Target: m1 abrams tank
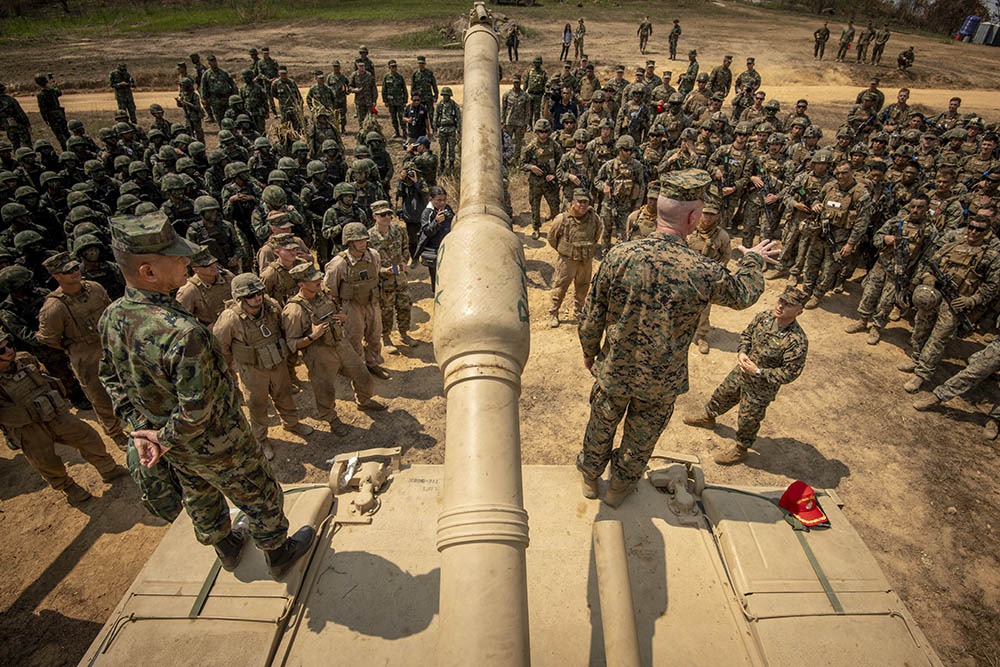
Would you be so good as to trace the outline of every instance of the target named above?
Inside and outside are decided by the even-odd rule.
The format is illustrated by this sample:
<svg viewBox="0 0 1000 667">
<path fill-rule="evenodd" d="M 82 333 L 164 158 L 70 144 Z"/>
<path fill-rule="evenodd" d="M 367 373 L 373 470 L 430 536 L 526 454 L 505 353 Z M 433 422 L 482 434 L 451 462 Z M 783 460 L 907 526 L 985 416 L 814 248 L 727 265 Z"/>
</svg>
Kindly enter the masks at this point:
<svg viewBox="0 0 1000 667">
<path fill-rule="evenodd" d="M 521 466 L 518 412 L 520 376 L 528 356 L 529 336 L 524 254 L 503 207 L 497 40 L 486 8 L 478 2 L 465 37 L 462 190 L 456 222 L 442 247 L 435 309 L 434 344 L 448 402 L 445 465 L 401 465 L 399 449 L 368 450 L 335 458 L 328 484 L 286 486 L 285 507 L 292 530 L 309 523 L 320 533 L 311 555 L 299 561 L 281 582 L 269 579 L 262 553 L 248 545 L 236 572 L 222 572 L 213 550 L 197 544 L 186 514 L 176 520 L 84 656 L 82 665 L 286 665 L 427 664 L 491 666 L 550 665 L 938 665 L 942 664 L 842 511 L 835 491 L 818 492 L 831 526 L 825 530 L 796 530 L 776 503 L 784 489 L 723 487 L 707 484 L 696 457 L 658 453 L 635 491 L 616 511 L 581 496 L 574 466 Z"/>
</svg>

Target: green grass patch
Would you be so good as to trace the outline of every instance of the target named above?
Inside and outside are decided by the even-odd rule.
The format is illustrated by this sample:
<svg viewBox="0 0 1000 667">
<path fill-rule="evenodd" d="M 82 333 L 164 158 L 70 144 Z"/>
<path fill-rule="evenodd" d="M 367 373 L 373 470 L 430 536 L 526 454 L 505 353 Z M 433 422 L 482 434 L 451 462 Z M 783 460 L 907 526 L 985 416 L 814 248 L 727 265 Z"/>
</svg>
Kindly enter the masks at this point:
<svg viewBox="0 0 1000 667">
<path fill-rule="evenodd" d="M 442 26 L 433 26 L 435 27 L 400 34 L 383 41 L 384 45 L 391 48 L 404 49 L 435 48 L 443 47 L 448 41 L 442 33 Z"/>
</svg>

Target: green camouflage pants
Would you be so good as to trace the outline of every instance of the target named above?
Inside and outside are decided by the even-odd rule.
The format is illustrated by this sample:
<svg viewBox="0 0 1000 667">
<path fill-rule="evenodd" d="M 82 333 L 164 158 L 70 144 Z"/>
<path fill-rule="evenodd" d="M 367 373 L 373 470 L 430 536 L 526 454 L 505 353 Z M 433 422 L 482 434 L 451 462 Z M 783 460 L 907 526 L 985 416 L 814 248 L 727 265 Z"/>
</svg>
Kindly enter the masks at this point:
<svg viewBox="0 0 1000 667">
<path fill-rule="evenodd" d="M 388 104 L 388 112 L 393 128 L 395 137 L 400 137 L 406 130 L 406 126 L 403 120 L 403 113 L 404 105 Z"/>
<path fill-rule="evenodd" d="M 553 184 L 535 184 L 529 180 L 529 198 L 532 220 L 532 226 L 534 231 L 540 231 L 542 222 L 541 219 L 541 203 L 543 196 L 547 203 L 549 211 L 548 219 L 553 219 L 560 211 L 559 188 Z"/>
<path fill-rule="evenodd" d="M 672 61 L 676 59 L 678 43 L 678 39 L 668 39 L 669 51 L 669 57 Z"/>
<path fill-rule="evenodd" d="M 744 447 L 752 447 L 769 404 L 773 401 L 776 393 L 770 386 L 756 386 L 738 367 L 733 369 L 716 389 L 705 406 L 706 413 L 713 418 L 725 413 L 735 405 L 739 405 L 738 414 L 737 441 Z"/>
<path fill-rule="evenodd" d="M 965 393 L 977 386 L 984 380 L 993 376 L 1000 368 L 1000 337 L 995 337 L 987 347 L 975 353 L 969 357 L 966 368 L 954 375 L 943 384 L 934 389 L 933 394 L 942 401 L 947 401 Z M 989 416 L 994 419 L 1000 419 L 1000 404 L 994 404 L 989 412 Z"/>
<path fill-rule="evenodd" d="M 673 413 L 674 398 L 647 401 L 633 397 L 620 396 L 608 393 L 595 382 L 590 397 L 591 412 L 584 438 L 582 449 L 576 460 L 577 467 L 585 476 L 595 479 L 602 474 L 609 461 L 611 462 L 611 478 L 631 483 L 640 479 L 658 439 Z M 624 418 L 622 438 L 618 448 L 613 449 L 614 437 L 619 423 Z"/>
<path fill-rule="evenodd" d="M 165 459 L 161 459 L 157 464 L 150 468 L 145 467 L 140 464 L 137 451 L 130 438 L 126 458 L 130 474 L 142 494 L 142 503 L 151 514 L 168 522 L 173 522 L 183 509 L 183 491 L 175 473 L 170 465 Z"/>
<path fill-rule="evenodd" d="M 532 126 L 536 120 L 542 117 L 542 108 L 545 97 L 542 93 L 537 94 L 529 92 L 530 112 L 530 122 Z"/>
<path fill-rule="evenodd" d="M 262 550 L 272 550 L 282 545 L 287 535 L 288 523 L 283 511 L 283 494 L 258 443 L 252 439 L 245 421 L 242 426 L 229 432 L 230 456 L 211 462 L 192 462 L 181 456 L 172 456 L 169 450 L 165 456 L 173 468 L 183 491 L 185 508 L 192 519 L 196 537 L 201 544 L 212 545 L 218 543 L 230 533 L 231 519 L 226 498 L 247 515 L 253 542 Z"/>
<path fill-rule="evenodd" d="M 602 206 L 602 224 L 603 222 L 601 244 L 605 250 L 611 249 L 612 241 L 612 232 L 619 243 L 625 240 L 626 227 L 626 223 L 628 216 L 631 212 L 630 206 L 615 208 L 607 199 Z"/>
<path fill-rule="evenodd" d="M 385 337 L 392 331 L 394 316 L 400 332 L 405 333 L 410 330 L 411 320 L 411 310 L 412 302 L 408 288 L 406 285 L 399 288 L 394 287 L 390 289 L 382 288 L 380 294 L 380 305 L 382 324 L 382 332 Z"/>
<path fill-rule="evenodd" d="M 815 292 L 819 297 L 832 289 L 844 266 L 846 259 L 841 257 L 840 250 L 846 242 L 850 230 L 842 229 L 834 229 L 833 233 L 835 244 L 833 245 L 817 236 L 809 247 L 805 267 L 805 279 L 802 289 L 806 295 L 811 295 Z"/>
<path fill-rule="evenodd" d="M 897 298 L 895 284 L 889 277 L 881 262 L 876 262 L 872 269 L 864 279 L 863 293 L 857 309 L 858 314 L 864 319 L 872 322 L 875 326 L 882 328 L 886 326 L 890 312 L 895 305 Z"/>
<path fill-rule="evenodd" d="M 450 168 L 454 167 L 458 143 L 457 137 L 457 133 L 453 130 L 439 130 L 438 135 L 438 139 L 440 151 L 440 164 L 443 168 L 446 166 Z"/>
<path fill-rule="evenodd" d="M 929 381 L 944 353 L 947 344 L 956 336 L 957 322 L 954 314 L 949 305 L 943 299 L 936 310 L 929 312 L 918 310 L 915 319 L 910 341 L 911 354 L 916 361 L 915 375 Z"/>
<path fill-rule="evenodd" d="M 32 142 L 29 129 L 26 127 L 18 125 L 9 125 L 6 132 L 7 137 L 15 150 L 23 146 L 30 148 L 32 147 Z"/>
</svg>

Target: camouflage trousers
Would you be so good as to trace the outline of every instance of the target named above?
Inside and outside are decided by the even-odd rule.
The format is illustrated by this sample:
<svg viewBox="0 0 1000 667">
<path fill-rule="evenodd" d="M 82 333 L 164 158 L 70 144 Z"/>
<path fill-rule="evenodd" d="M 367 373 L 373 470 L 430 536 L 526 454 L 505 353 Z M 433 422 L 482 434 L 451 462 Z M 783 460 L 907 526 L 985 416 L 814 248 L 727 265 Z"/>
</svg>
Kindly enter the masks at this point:
<svg viewBox="0 0 1000 667">
<path fill-rule="evenodd" d="M 266 438 L 269 424 L 268 413 L 269 407 L 272 401 L 284 427 L 294 427 L 299 421 L 298 409 L 292 397 L 290 371 L 294 374 L 294 366 L 290 369 L 288 363 L 279 363 L 269 370 L 243 364 L 236 366 L 241 383 L 244 389 L 245 402 L 248 408 L 252 434 L 257 441 L 262 441 Z"/>
<path fill-rule="evenodd" d="M 552 287 L 550 314 L 557 315 L 570 285 L 574 285 L 574 313 L 577 317 L 582 312 L 588 291 L 591 278 L 593 259 L 575 260 L 559 254 L 555 263 L 555 274 Z"/>
<path fill-rule="evenodd" d="M 390 287 L 384 286 L 380 287 L 380 305 L 382 329 L 382 335 L 387 336 L 393 329 L 394 315 L 399 333 L 406 333 L 410 330 L 412 301 L 409 290 L 404 277 L 402 286 Z"/>
<path fill-rule="evenodd" d="M 15 150 L 20 147 L 24 146 L 30 148 L 32 147 L 32 141 L 29 129 L 26 127 L 18 125 L 11 125 L 7 127 L 6 134 L 8 139 Z"/>
<path fill-rule="evenodd" d="M 735 232 L 738 228 L 740 222 L 738 218 L 739 208 L 741 197 L 735 194 L 731 194 L 730 196 L 721 198 L 720 217 L 719 221 L 723 228 L 730 232 Z"/>
<path fill-rule="evenodd" d="M 869 43 L 865 42 L 863 43 L 859 43 L 857 49 L 857 55 L 856 62 L 858 63 L 867 62 Z"/>
<path fill-rule="evenodd" d="M 68 128 L 67 121 L 65 113 L 60 112 L 49 115 L 43 115 L 43 118 L 49 126 L 53 134 L 61 147 L 63 151 L 67 150 L 67 141 L 70 135 Z"/>
<path fill-rule="evenodd" d="M 640 479 L 660 435 L 672 416 L 674 405 L 674 397 L 649 400 L 612 394 L 594 383 L 590 398 L 591 411 L 581 450 L 576 459 L 577 468 L 586 476 L 592 479 L 600 477 L 610 460 L 611 464 L 610 478 L 632 483 Z M 621 442 L 618 447 L 613 449 L 614 439 L 617 427 L 624 417 Z"/>
<path fill-rule="evenodd" d="M 993 376 L 1000 368 L 1000 335 L 985 348 L 971 355 L 968 360 L 966 368 L 952 376 L 943 384 L 933 390 L 934 395 L 942 401 L 947 401 L 966 393 L 978 385 L 984 380 Z M 1000 419 L 1000 404 L 994 404 L 989 412 L 989 416 L 994 419 Z"/>
<path fill-rule="evenodd" d="M 676 59 L 678 43 L 678 39 L 668 39 L 669 51 L 669 57 L 672 61 Z"/>
<path fill-rule="evenodd" d="M 825 46 L 826 42 L 823 40 L 816 40 L 814 46 L 814 58 L 822 59 L 825 52 Z"/>
<path fill-rule="evenodd" d="M 863 292 L 857 309 L 858 315 L 880 328 L 886 327 L 891 310 L 897 303 L 897 296 L 895 284 L 886 271 L 882 263 L 878 261 L 864 279 Z"/>
<path fill-rule="evenodd" d="M 532 225 L 533 231 L 539 231 L 542 225 L 541 214 L 541 202 L 544 197 L 549 209 L 547 221 L 555 217 L 560 212 L 559 189 L 553 184 L 539 184 L 529 181 L 529 202 L 531 211 Z"/>
<path fill-rule="evenodd" d="M 295 130 L 300 131 L 304 129 L 301 122 L 302 112 L 300 108 L 294 104 L 280 104 L 279 107 L 280 120 L 291 125 Z"/>
<path fill-rule="evenodd" d="M 838 49 L 836 60 L 840 61 L 844 60 L 847 54 L 850 44 L 851 43 L 840 43 Z"/>
<path fill-rule="evenodd" d="M 885 43 L 879 44 L 877 43 L 872 46 L 872 64 L 880 64 L 880 63 L 885 46 Z"/>
<path fill-rule="evenodd" d="M 205 101 L 205 105 L 210 109 L 211 114 L 220 125 L 225 113 L 228 109 L 228 98 L 211 98 L 206 100 Z"/>
<path fill-rule="evenodd" d="M 356 115 L 359 126 L 359 128 L 366 118 L 371 114 L 372 104 L 370 101 L 364 100 L 359 100 L 355 98 Z"/>
<path fill-rule="evenodd" d="M 110 437 L 119 436 L 122 432 L 122 425 L 114 412 L 112 401 L 100 381 L 98 376 L 101 351 L 99 344 L 95 344 L 94 349 L 76 353 L 70 356 L 70 363 L 84 394 L 90 402 L 103 431 Z"/>
<path fill-rule="evenodd" d="M 406 126 L 403 120 L 403 105 L 389 104 L 388 107 L 388 111 L 395 137 L 400 137 L 406 130 Z"/>
<path fill-rule="evenodd" d="M 910 340 L 910 355 L 916 362 L 915 375 L 925 380 L 930 380 L 940 360 L 943 356 L 947 344 L 955 337 L 958 326 L 954 313 L 943 299 L 936 309 L 930 312 L 918 310 L 915 318 L 914 325 Z"/>
<path fill-rule="evenodd" d="M 602 206 L 602 231 L 601 244 L 605 250 L 609 249 L 612 244 L 612 232 L 616 240 L 620 242 L 625 240 L 627 218 L 631 211 L 630 206 L 614 208 L 607 200 Z"/>
<path fill-rule="evenodd" d="M 69 486 L 72 481 L 68 475 L 64 463 L 55 450 L 55 445 L 58 444 L 77 449 L 85 460 L 96 468 L 103 476 L 116 468 L 115 460 L 108 454 L 104 442 L 95 430 L 81 419 L 67 413 L 62 413 L 47 422 L 33 422 L 21 427 L 5 427 L 6 437 L 11 447 L 21 450 L 27 460 L 53 489 L 62 490 Z"/>
<path fill-rule="evenodd" d="M 535 121 L 542 117 L 542 113 L 543 101 L 545 98 L 544 94 L 528 93 L 530 106 L 530 123 L 533 125 Z"/>
<path fill-rule="evenodd" d="M 117 108 L 127 112 L 131 123 L 135 124 L 137 122 L 136 111 L 136 106 L 134 100 L 130 95 L 128 98 L 116 99 Z"/>
<path fill-rule="evenodd" d="M 745 376 L 741 369 L 738 367 L 733 369 L 715 390 L 705 406 L 706 414 L 714 418 L 725 413 L 738 404 L 738 423 L 736 435 L 738 442 L 745 447 L 752 447 L 769 404 L 774 400 L 777 391 L 769 386 L 760 386 Z"/>
<path fill-rule="evenodd" d="M 141 465 L 137 451 L 130 438 L 126 459 L 130 475 L 142 494 L 141 500 L 146 509 L 154 516 L 172 523 L 183 509 L 183 490 L 175 472 L 166 459 L 162 459 L 150 468 Z"/>
<path fill-rule="evenodd" d="M 204 143 L 204 131 L 202 125 L 202 120 L 199 118 L 189 118 L 186 119 L 186 124 L 189 135 L 194 137 L 200 142 Z"/>
<path fill-rule="evenodd" d="M 753 240 L 761 226 L 761 219 L 764 213 L 763 206 L 758 202 L 749 199 L 744 202 L 741 212 L 742 224 L 742 242 L 745 247 L 753 247 Z"/>
<path fill-rule="evenodd" d="M 516 163 L 520 162 L 521 157 L 524 145 L 524 137 L 526 130 L 526 126 L 516 126 L 508 125 L 507 128 L 512 140 L 514 149 L 514 155 L 510 162 Z"/>
<path fill-rule="evenodd" d="M 339 341 L 333 346 L 315 342 L 304 349 L 303 356 L 313 391 L 317 408 L 317 420 L 328 421 L 337 419 L 336 402 L 336 376 L 341 373 L 352 381 L 356 402 L 361 403 L 370 399 L 374 390 L 374 381 L 361 358 L 346 341 Z"/>
<path fill-rule="evenodd" d="M 782 232 L 782 249 L 779 262 L 779 269 L 794 276 L 800 276 L 803 272 L 809 250 L 817 236 L 818 230 L 802 221 L 797 221 L 793 219 L 787 219 Z"/>
<path fill-rule="evenodd" d="M 271 550 L 283 545 L 287 534 L 288 522 L 283 511 L 283 494 L 259 445 L 252 437 L 242 416 L 239 424 L 225 436 L 229 441 L 228 455 L 209 461 L 194 461 L 168 450 L 164 457 L 170 464 L 183 491 L 184 506 L 192 521 L 196 537 L 201 544 L 216 545 L 231 532 L 231 519 L 227 498 L 248 517 L 251 536 L 256 546 L 262 550 Z"/>
<path fill-rule="evenodd" d="M 820 297 L 833 288 L 843 269 L 846 259 L 841 257 L 840 249 L 847 240 L 845 230 L 834 230 L 835 246 L 817 236 L 809 246 L 805 267 L 805 279 L 802 289 L 806 295 L 811 295 L 815 292 Z"/>
<path fill-rule="evenodd" d="M 458 145 L 457 133 L 452 128 L 447 130 L 443 129 L 438 132 L 438 139 L 440 151 L 440 164 L 442 168 L 454 168 Z"/>
</svg>

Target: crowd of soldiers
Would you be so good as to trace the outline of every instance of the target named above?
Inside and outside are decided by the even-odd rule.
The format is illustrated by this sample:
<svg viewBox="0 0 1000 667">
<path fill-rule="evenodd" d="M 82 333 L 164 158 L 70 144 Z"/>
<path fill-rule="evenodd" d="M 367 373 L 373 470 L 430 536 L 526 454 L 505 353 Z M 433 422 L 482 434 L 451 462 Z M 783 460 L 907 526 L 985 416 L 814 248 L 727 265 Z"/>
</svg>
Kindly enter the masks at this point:
<svg viewBox="0 0 1000 667">
<path fill-rule="evenodd" d="M 252 49 L 239 88 L 214 57 L 179 64 L 177 105 L 185 122 L 168 122 L 163 106 L 152 104 L 148 126 L 138 123 L 128 67 L 121 63 L 108 77 L 118 106 L 113 123 L 90 138 L 81 122 L 66 119 L 52 75 L 38 75 L 39 107 L 64 151 L 42 139 L 32 143 L 28 119 L 14 98 L 0 93 L 0 111 L 8 140 L 0 140 L 0 322 L 6 342 L 38 369 L 27 386 L 18 363 L 0 370 L 0 391 L 19 417 L 3 423 L 9 443 L 22 449 L 46 480 L 76 503 L 90 496 L 68 477 L 51 443 L 77 445 L 108 480 L 117 474 L 93 439 L 31 429 L 70 405 L 94 409 L 102 429 L 122 450 L 132 447 L 126 428 L 136 428 L 99 376 L 109 359 L 97 322 L 113 300 L 128 296 L 122 263 L 112 254 L 115 220 L 134 221 L 153 236 L 174 234 L 198 246 L 175 303 L 213 333 L 225 366 L 244 386 L 250 434 L 267 458 L 274 456 L 267 439 L 268 411 L 272 403 L 286 431 L 308 437 L 291 395 L 298 390 L 296 364 L 303 360 L 320 416 L 337 436 L 348 432 L 337 413 L 334 379 L 340 373 L 352 380 L 356 405 L 365 410 L 385 409 L 373 396 L 394 326 L 402 346 L 418 344 L 410 335 L 409 271 L 416 261 L 428 266 L 433 290 L 437 250 L 454 216 L 436 176 L 457 162 L 462 111 L 419 56 L 408 87 L 394 59 L 385 65 L 380 94 L 395 136 L 388 138 L 377 115 L 376 68 L 362 46 L 349 78 L 334 60 L 329 76 L 318 70 L 305 98 L 267 49 Z M 655 233 L 663 186 L 686 202 L 676 177 L 706 181 L 696 189 L 704 204 L 687 246 L 722 267 L 730 260 L 733 237 L 750 249 L 757 240 L 781 239 L 781 253 L 767 279 L 788 279 L 784 311 L 757 326 L 770 327 L 845 290 L 858 270 L 865 272 L 857 320 L 847 327 L 877 345 L 888 322 L 914 317 L 909 356 L 899 368 L 914 375 L 903 387 L 914 394 L 930 382 L 949 342 L 990 321 L 999 310 L 1000 242 L 997 238 L 997 128 L 960 111 L 960 98 L 930 118 L 911 108 L 905 87 L 889 106 L 876 78 L 860 93 L 830 143 L 808 114 L 808 101 L 800 98 L 789 111 L 766 95 L 753 56 L 735 77 L 729 54 L 710 72 L 701 71 L 694 48 L 674 88 L 673 73 L 648 60 L 627 80 L 622 65 L 603 83 L 582 48 L 578 60 L 546 73 L 540 55 L 502 97 L 502 140 L 507 167 L 527 180 L 533 238 L 545 236 L 557 254 L 548 324 L 558 328 L 564 295 L 574 286 L 574 318 L 586 320 L 592 267 L 616 246 Z M 971 358 L 968 372 L 917 401 L 922 410 L 962 393 L 997 369 L 998 349 L 993 345 Z M 148 488 L 167 489 L 154 513 L 164 516 L 179 508 L 177 484 L 130 464 L 133 476 Z M 753 411 L 741 405 L 741 441 L 719 462 L 737 463 L 754 443 Z M 731 381 L 692 424 L 703 426 L 734 403 Z M 701 353 L 710 353 L 708 308 L 698 314 L 693 340 Z M 352 149 L 347 148 L 346 119 L 350 94 L 359 128 Z M 218 148 L 207 149 L 202 123 L 218 123 Z M 385 145 L 396 137 L 406 146 L 401 164 L 395 164 Z M 763 355 L 786 370 L 785 383 L 799 374 L 786 357 Z M 790 343 L 801 363 L 806 345 L 797 338 Z M 996 437 L 995 408 L 986 435 Z M 761 337 L 747 331 L 747 351 Z"/>
</svg>

